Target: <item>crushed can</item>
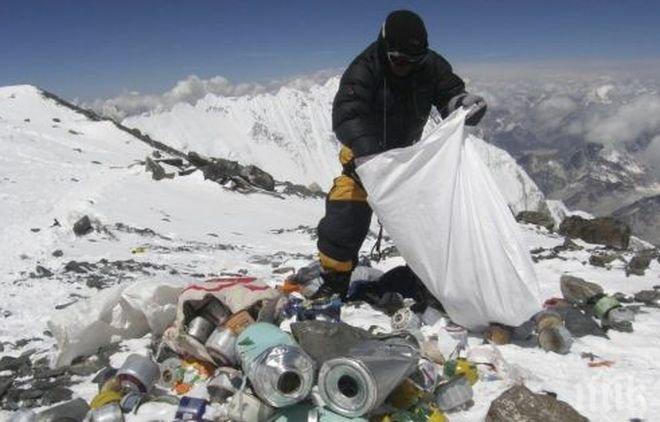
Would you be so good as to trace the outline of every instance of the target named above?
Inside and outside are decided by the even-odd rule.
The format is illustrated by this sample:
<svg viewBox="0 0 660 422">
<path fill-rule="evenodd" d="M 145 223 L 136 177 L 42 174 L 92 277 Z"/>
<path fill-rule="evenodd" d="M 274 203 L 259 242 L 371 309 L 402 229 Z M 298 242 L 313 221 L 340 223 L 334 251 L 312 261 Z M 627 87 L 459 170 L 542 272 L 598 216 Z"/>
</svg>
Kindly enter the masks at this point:
<svg viewBox="0 0 660 422">
<path fill-rule="evenodd" d="M 255 321 L 249 313 L 245 309 L 235 314 L 228 318 L 226 322 L 224 323 L 224 327 L 230 329 L 234 334 L 239 335 L 244 330 L 251 325 L 255 323 Z"/>
<path fill-rule="evenodd" d="M 441 379 L 442 375 L 441 367 L 427 358 L 420 358 L 414 371 L 409 377 L 409 380 L 419 389 L 424 392 L 431 393 L 435 390 Z"/>
<path fill-rule="evenodd" d="M 203 399 L 185 396 L 180 399 L 178 408 L 175 415 L 175 422 L 184 421 L 202 421 L 206 411 L 207 401 Z"/>
<path fill-rule="evenodd" d="M 173 389 L 176 384 L 183 379 L 183 375 L 182 360 L 176 357 L 172 357 L 167 359 L 159 364 L 160 368 L 160 373 L 161 375 L 158 384 L 160 387 L 169 390 Z"/>
<path fill-rule="evenodd" d="M 237 364 L 237 358 L 235 349 L 236 343 L 236 334 L 228 328 L 222 327 L 217 327 L 206 341 L 205 346 L 209 355 L 222 365 L 227 365 L 232 366 Z"/>
<path fill-rule="evenodd" d="M 220 367 L 209 382 L 207 388 L 211 401 L 222 403 L 239 391 L 243 382 L 241 371 L 231 367 Z"/>
<path fill-rule="evenodd" d="M 215 328 L 214 324 L 201 316 L 197 316 L 190 321 L 187 328 L 186 332 L 191 336 L 203 344 L 207 340 Z"/>
<path fill-rule="evenodd" d="M 406 306 L 398 310 L 392 315 L 391 320 L 391 324 L 392 330 L 396 332 L 405 331 L 416 331 L 420 329 L 422 325 L 422 322 L 419 316 L 413 312 L 411 308 Z"/>
<path fill-rule="evenodd" d="M 119 404 L 115 403 L 111 403 L 93 410 L 90 413 L 89 422 L 123 422 L 124 418 L 122 410 Z"/>
<path fill-rule="evenodd" d="M 160 369 L 158 365 L 149 358 L 138 354 L 130 354 L 127 358 L 117 373 L 117 377 L 123 389 L 132 390 L 136 390 L 146 394 L 160 378 Z"/>
<path fill-rule="evenodd" d="M 227 406 L 227 413 L 230 420 L 237 422 L 267 422 L 275 414 L 276 410 L 265 403 L 255 396 L 244 390 L 238 392 L 229 399 Z"/>
<path fill-rule="evenodd" d="M 438 387 L 435 396 L 435 403 L 441 411 L 449 411 L 469 403 L 473 397 L 473 390 L 469 381 L 466 377 L 461 375 L 454 378 Z"/>
</svg>

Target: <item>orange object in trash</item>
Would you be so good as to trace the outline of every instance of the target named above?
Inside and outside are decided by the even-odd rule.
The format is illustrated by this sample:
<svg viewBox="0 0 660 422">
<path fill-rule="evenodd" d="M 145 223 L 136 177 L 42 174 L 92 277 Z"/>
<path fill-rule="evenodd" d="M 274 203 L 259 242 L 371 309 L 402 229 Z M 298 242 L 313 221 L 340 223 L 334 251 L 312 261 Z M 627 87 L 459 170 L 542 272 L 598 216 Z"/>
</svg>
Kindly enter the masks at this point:
<svg viewBox="0 0 660 422">
<path fill-rule="evenodd" d="M 299 284 L 291 282 L 290 280 L 285 280 L 284 284 L 279 288 L 282 293 L 286 294 L 290 294 L 296 292 L 300 293 L 301 291 L 301 287 Z"/>
<path fill-rule="evenodd" d="M 614 361 L 604 360 L 600 361 L 592 362 L 588 362 L 588 366 L 592 368 L 603 367 L 611 367 L 614 363 Z"/>
<path fill-rule="evenodd" d="M 186 383 L 181 383 L 179 382 L 175 384 L 173 388 L 177 395 L 182 395 L 187 393 L 193 388 L 192 384 Z"/>
<path fill-rule="evenodd" d="M 243 310 L 233 315 L 225 322 L 224 327 L 230 329 L 234 334 L 239 335 L 242 331 L 255 322 L 255 321 L 252 317 L 247 311 Z"/>
</svg>

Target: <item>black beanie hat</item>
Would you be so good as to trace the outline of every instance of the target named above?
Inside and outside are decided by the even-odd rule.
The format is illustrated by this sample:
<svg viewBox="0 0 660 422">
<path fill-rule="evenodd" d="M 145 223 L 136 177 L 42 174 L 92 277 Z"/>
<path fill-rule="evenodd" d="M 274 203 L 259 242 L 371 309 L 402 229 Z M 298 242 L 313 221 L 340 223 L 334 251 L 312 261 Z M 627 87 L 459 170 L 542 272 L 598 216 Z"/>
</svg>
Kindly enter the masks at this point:
<svg viewBox="0 0 660 422">
<path fill-rule="evenodd" d="M 428 48 L 427 33 L 425 26 L 420 16 L 413 12 L 408 10 L 397 10 L 389 14 L 381 30 L 381 36 L 386 40 L 388 50 L 393 50 L 407 54 L 414 55 L 422 53 Z"/>
</svg>

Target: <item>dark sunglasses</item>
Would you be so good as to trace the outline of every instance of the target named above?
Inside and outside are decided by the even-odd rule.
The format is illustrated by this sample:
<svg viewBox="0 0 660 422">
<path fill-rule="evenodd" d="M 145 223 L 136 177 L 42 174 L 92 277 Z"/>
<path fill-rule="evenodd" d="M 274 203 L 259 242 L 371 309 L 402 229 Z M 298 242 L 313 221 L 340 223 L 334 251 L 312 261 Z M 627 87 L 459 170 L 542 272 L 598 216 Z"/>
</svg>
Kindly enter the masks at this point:
<svg viewBox="0 0 660 422">
<path fill-rule="evenodd" d="M 427 57 L 427 53 L 425 50 L 423 53 L 416 55 L 411 55 L 403 53 L 396 51 L 388 51 L 387 54 L 388 59 L 392 64 L 397 65 L 408 65 L 421 63 Z"/>
</svg>

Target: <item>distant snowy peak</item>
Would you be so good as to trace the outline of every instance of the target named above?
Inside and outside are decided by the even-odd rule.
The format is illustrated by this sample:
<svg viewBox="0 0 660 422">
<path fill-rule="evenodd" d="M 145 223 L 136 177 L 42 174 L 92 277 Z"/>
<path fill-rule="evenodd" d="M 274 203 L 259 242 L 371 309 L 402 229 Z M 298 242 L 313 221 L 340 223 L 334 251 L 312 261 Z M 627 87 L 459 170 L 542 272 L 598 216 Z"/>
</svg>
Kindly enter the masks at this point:
<svg viewBox="0 0 660 422">
<path fill-rule="evenodd" d="M 272 174 L 277 180 L 286 180 L 303 184 L 317 183 L 326 190 L 341 170 L 337 158 L 339 144 L 332 130 L 331 119 L 332 102 L 339 83 L 339 77 L 332 77 L 324 83 L 302 89 L 286 86 L 273 93 L 239 97 L 226 97 L 208 95 L 193 105 L 182 103 L 169 109 L 124 119 L 123 124 L 135 128 L 184 151 L 197 151 L 204 154 L 226 158 L 257 165 Z M 506 187 L 504 194 L 513 210 L 538 209 L 544 198 L 542 192 L 510 155 L 497 147 L 481 142 L 478 148 L 500 186 Z M 430 119 L 427 129 L 431 129 L 439 124 L 439 118 Z"/>
</svg>

